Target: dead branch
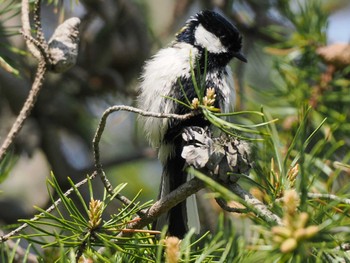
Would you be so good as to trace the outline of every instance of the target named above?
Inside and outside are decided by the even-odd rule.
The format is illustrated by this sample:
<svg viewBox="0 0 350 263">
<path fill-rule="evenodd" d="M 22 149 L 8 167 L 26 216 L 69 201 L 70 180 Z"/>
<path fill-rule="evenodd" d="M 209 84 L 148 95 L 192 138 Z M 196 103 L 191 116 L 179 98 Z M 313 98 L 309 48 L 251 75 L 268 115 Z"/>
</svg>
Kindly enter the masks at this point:
<svg viewBox="0 0 350 263">
<path fill-rule="evenodd" d="M 55 30 L 49 44 L 46 41 L 43 35 L 40 19 L 40 9 L 41 1 L 37 0 L 35 3 L 35 12 L 34 16 L 37 39 L 33 38 L 31 34 L 31 28 L 29 20 L 29 4 L 28 0 L 22 0 L 22 13 L 21 17 L 22 21 L 22 28 L 21 32 L 26 42 L 28 48 L 31 53 L 38 61 L 38 65 L 34 81 L 27 98 L 20 112 L 0 148 L 0 162 L 3 160 L 10 146 L 24 125 L 24 121 L 28 118 L 35 104 L 37 98 L 43 85 L 43 83 L 47 70 L 51 70 L 55 72 L 63 72 L 69 69 L 75 64 L 78 51 L 78 44 L 79 40 L 78 35 L 78 28 L 80 21 L 78 18 L 72 18 L 67 20 Z"/>
</svg>

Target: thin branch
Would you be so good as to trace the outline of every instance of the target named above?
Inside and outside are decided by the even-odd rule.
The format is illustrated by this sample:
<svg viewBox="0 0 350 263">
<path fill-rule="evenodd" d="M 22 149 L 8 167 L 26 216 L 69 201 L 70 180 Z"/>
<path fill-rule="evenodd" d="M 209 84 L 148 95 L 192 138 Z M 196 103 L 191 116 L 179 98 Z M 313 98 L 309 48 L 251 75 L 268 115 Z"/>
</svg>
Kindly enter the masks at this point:
<svg viewBox="0 0 350 263">
<path fill-rule="evenodd" d="M 224 199 L 220 198 L 215 198 L 216 201 L 219 206 L 224 210 L 228 212 L 235 213 L 248 213 L 250 210 L 246 208 L 234 207 L 230 207 Z"/>
<path fill-rule="evenodd" d="M 350 243 L 344 243 L 340 245 L 336 247 L 335 246 L 335 250 L 339 250 L 348 251 L 350 250 Z"/>
<path fill-rule="evenodd" d="M 28 36 L 31 36 L 31 29 L 29 15 L 29 0 L 22 0 L 21 9 L 21 13 L 22 29 L 23 33 Z M 41 60 L 41 54 L 37 47 L 30 41 L 27 39 L 26 38 L 26 43 L 28 48 L 31 53 L 37 60 Z"/>
<path fill-rule="evenodd" d="M 44 36 L 41 23 L 41 18 L 40 20 L 41 14 L 41 0 L 36 0 L 34 11 L 34 25 L 36 32 L 36 39 L 41 42 L 47 44 Z M 46 45 L 47 50 L 48 49 L 48 45 Z"/>
<path fill-rule="evenodd" d="M 3 160 L 9 147 L 12 143 L 19 132 L 23 126 L 24 122 L 29 116 L 41 89 L 46 71 L 47 70 L 45 61 L 41 60 L 39 63 L 37 71 L 34 82 L 33 81 L 32 87 L 26 100 L 18 116 L 12 126 L 9 132 L 1 146 L 0 151 L 0 162 Z"/>
<path fill-rule="evenodd" d="M 233 199 L 232 193 L 233 193 L 242 199 L 242 204 L 255 214 L 258 217 L 262 218 L 266 222 L 273 224 L 283 225 L 282 220 L 280 217 L 270 211 L 267 206 L 257 199 L 251 194 L 242 188 L 240 186 L 238 183 L 232 182 L 223 181 L 221 180 L 217 181 L 218 179 L 216 175 L 212 176 L 206 175 L 203 171 L 199 172 L 193 169 L 190 171 L 198 178 L 202 180 L 207 184 L 219 192 L 223 194 L 226 198 Z"/>
<path fill-rule="evenodd" d="M 85 179 L 79 182 L 65 192 L 64 195 L 66 197 L 73 193 L 76 189 L 87 183 L 88 181 L 94 179 L 97 175 L 96 171 L 94 173 L 89 176 Z M 6 241 L 13 236 L 17 234 L 28 226 L 28 225 L 29 224 L 25 223 L 24 224 L 5 235 L 1 236 L 0 237 L 0 243 L 2 243 Z M 61 197 L 60 199 L 59 197 L 50 207 L 45 210 L 45 212 L 49 213 L 53 211 L 62 201 Z M 31 223 L 37 221 L 41 217 L 45 215 L 44 213 L 41 213 L 37 215 L 30 219 Z"/>
<path fill-rule="evenodd" d="M 332 194 L 328 194 L 314 193 L 307 193 L 308 198 L 317 199 L 323 199 L 336 201 L 340 203 L 350 205 L 350 199 L 346 198 L 342 198 Z"/>
<path fill-rule="evenodd" d="M 251 194 L 242 188 L 241 188 L 239 184 L 235 183 L 226 186 L 234 193 L 245 201 L 257 216 L 265 220 L 266 222 L 275 223 L 279 225 L 283 225 L 282 220 L 280 217 L 270 211 L 267 207 L 267 206 L 257 199 Z"/>
<path fill-rule="evenodd" d="M 307 193 L 307 197 L 311 199 L 322 199 L 336 201 L 342 204 L 350 205 L 350 199 L 348 198 L 342 198 L 333 194 L 329 194 L 315 193 Z M 281 202 L 282 200 L 282 198 L 279 198 L 274 201 L 278 202 Z"/>
<path fill-rule="evenodd" d="M 142 219 L 134 221 L 126 226 L 126 229 L 141 229 L 151 223 L 155 220 L 162 214 L 168 211 L 173 207 L 183 201 L 187 198 L 201 189 L 205 187 L 205 185 L 202 181 L 197 178 L 194 178 L 189 181 L 185 183 L 167 195 L 160 199 L 149 208 L 143 216 L 139 216 Z M 122 231 L 118 236 L 125 236 L 130 235 L 131 231 Z"/>
<path fill-rule="evenodd" d="M 34 38 L 30 35 L 27 35 L 22 29 L 20 32 L 24 38 L 27 42 L 28 43 L 30 43 L 34 45 L 40 53 L 40 61 L 44 59 L 47 65 L 51 65 L 52 63 L 52 61 L 47 44 L 46 42 L 41 42 L 41 41 Z"/>
<path fill-rule="evenodd" d="M 119 111 L 126 111 L 136 113 L 142 116 L 152 117 L 159 118 L 170 118 L 182 120 L 188 119 L 196 114 L 196 112 L 192 112 L 184 115 L 159 113 L 147 112 L 137 108 L 128 106 L 120 105 L 116 105 L 118 106 L 113 106 L 107 109 L 103 114 L 101 118 L 93 140 L 93 147 L 95 168 L 97 173 L 102 181 L 107 191 L 111 195 L 113 195 L 113 187 L 112 185 L 106 176 L 101 163 L 100 157 L 100 153 L 99 144 L 105 128 L 108 116 L 112 113 Z M 123 202 L 123 203 L 127 205 L 132 204 L 129 200 L 117 194 L 116 198 Z"/>
<path fill-rule="evenodd" d="M 8 134 L 5 139 L 0 148 L 0 162 L 3 160 L 9 147 L 12 143 L 19 132 L 23 126 L 24 122 L 29 116 L 37 98 L 42 86 L 45 74 L 47 70 L 47 61 L 49 56 L 45 47 L 41 50 L 42 45 L 47 45 L 45 41 L 43 43 L 32 38 L 31 33 L 31 29 L 29 19 L 29 4 L 28 0 L 22 0 L 22 17 L 21 15 L 22 23 L 22 31 L 28 47 L 29 51 L 37 58 L 39 62 L 35 78 L 28 96 L 18 116 L 12 126 Z M 39 0 L 35 4 L 40 6 L 40 0 Z M 35 16 L 39 16 L 39 11 L 37 11 Z M 40 7 L 36 6 L 36 10 L 40 10 Z M 42 24 L 38 23 L 37 26 L 39 26 Z M 40 20 L 40 17 L 35 18 Z M 39 30 L 41 33 L 41 29 L 36 29 Z"/>
</svg>

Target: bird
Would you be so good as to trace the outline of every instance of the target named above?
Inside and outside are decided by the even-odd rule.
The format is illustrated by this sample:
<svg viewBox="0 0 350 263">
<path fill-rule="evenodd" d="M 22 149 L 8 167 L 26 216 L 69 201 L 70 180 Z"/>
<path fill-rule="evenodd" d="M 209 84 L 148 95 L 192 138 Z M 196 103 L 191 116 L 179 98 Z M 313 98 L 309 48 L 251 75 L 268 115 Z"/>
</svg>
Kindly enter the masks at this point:
<svg viewBox="0 0 350 263">
<path fill-rule="evenodd" d="M 214 89 L 216 96 L 214 106 L 224 112 L 232 111 L 235 101 L 235 93 L 232 72 L 229 63 L 234 57 L 243 62 L 248 62 L 242 52 L 242 37 L 238 30 L 225 16 L 213 10 L 203 10 L 190 17 L 182 28 L 176 33 L 175 38 L 168 46 L 161 49 L 145 63 L 140 79 L 140 87 L 137 102 L 140 109 L 150 112 L 181 114 L 188 113 L 192 110 L 177 101 L 190 101 L 198 97 L 193 81 L 193 72 L 199 72 L 205 76 L 204 87 Z M 190 177 L 184 169 L 186 161 L 180 156 L 183 148 L 181 134 L 182 130 L 186 127 L 194 126 L 203 127 L 210 127 L 210 123 L 202 115 L 198 114 L 188 119 L 182 120 L 147 117 L 140 117 L 145 134 L 151 145 L 158 149 L 158 156 L 163 168 L 159 194 L 158 198 L 162 198 L 186 182 Z M 195 195 L 173 207 L 165 214 L 159 217 L 153 226 L 160 231 L 164 225 L 168 226 L 167 235 L 182 239 L 193 225 L 198 233 L 200 227 L 195 199 Z"/>
</svg>

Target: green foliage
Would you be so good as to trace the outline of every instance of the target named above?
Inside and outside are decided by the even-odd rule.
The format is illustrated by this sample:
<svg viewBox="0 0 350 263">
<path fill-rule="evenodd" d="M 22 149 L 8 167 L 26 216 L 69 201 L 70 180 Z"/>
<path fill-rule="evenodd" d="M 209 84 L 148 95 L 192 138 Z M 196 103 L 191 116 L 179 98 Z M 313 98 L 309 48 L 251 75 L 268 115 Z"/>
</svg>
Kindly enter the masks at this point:
<svg viewBox="0 0 350 263">
<path fill-rule="evenodd" d="M 110 196 L 105 193 L 101 201 L 94 199 L 92 186 L 89 180 L 90 198 L 90 206 L 86 203 L 79 191 L 69 179 L 74 190 L 75 198 L 80 201 L 77 203 L 73 201 L 72 197 L 68 197 L 63 193 L 54 177 L 47 182 L 58 194 L 62 202 L 62 207 L 55 204 L 55 215 L 44 210 L 37 208 L 41 214 L 37 216 L 37 220 L 21 220 L 33 229 L 34 233 L 22 234 L 18 237 L 24 238 L 33 244 L 39 244 L 44 249 L 50 250 L 60 248 L 64 251 L 64 255 L 71 249 L 76 250 L 77 255 L 81 255 L 84 251 L 89 256 L 99 257 L 102 261 L 107 256 L 103 254 L 99 255 L 98 250 L 102 247 L 115 251 L 119 256 L 124 255 L 130 259 L 147 259 L 147 255 L 152 254 L 148 251 L 155 247 L 148 239 L 154 239 L 149 234 L 137 234 L 130 238 L 117 237 L 122 228 L 133 218 L 139 210 L 149 206 L 149 202 L 144 204 L 140 204 L 136 201 L 137 195 L 133 201 L 133 205 L 123 207 L 115 214 L 110 215 L 108 219 L 102 220 L 105 210 L 126 185 L 122 184 L 118 185 L 114 190 L 114 196 Z M 58 260 L 62 260 L 62 252 L 60 252 Z M 52 203 L 55 201 L 51 195 Z"/>
<path fill-rule="evenodd" d="M 20 12 L 20 3 L 16 0 L 12 0 L 1 3 L 0 14 L 1 21 L 0 28 L 0 37 L 8 37 L 18 35 L 20 27 L 19 25 L 12 26 L 8 26 L 4 27 L 2 23 L 5 23 L 16 16 L 18 16 Z M 17 76 L 19 75 L 19 71 L 13 66 L 14 62 L 8 57 L 3 55 L 2 49 L 8 50 L 16 54 L 23 54 L 24 52 L 14 47 L 3 41 L 0 44 L 0 67 L 8 72 L 13 74 Z"/>
<path fill-rule="evenodd" d="M 0 164 L 0 184 L 7 178 L 15 162 L 15 159 L 11 153 L 8 153 L 5 157 L 3 161 Z"/>
<path fill-rule="evenodd" d="M 20 239 L 19 239 L 14 243 L 13 243 L 11 247 L 6 244 L 0 244 L 0 261 L 2 262 L 13 263 L 18 262 L 16 252 L 17 250 L 20 246 Z M 30 243 L 27 248 L 23 251 L 23 261 L 21 262 L 27 262 L 29 253 L 32 245 Z"/>
<path fill-rule="evenodd" d="M 20 7 L 21 5 L 18 0 L 9 0 L 11 1 L 4 2 L 0 11 L 1 20 L 2 22 L 6 22 L 20 13 Z M 8 28 L 5 30 L 10 30 L 13 28 Z M 12 31 L 7 31 L 10 32 Z M 3 31 L 2 34 L 4 33 Z"/>
<path fill-rule="evenodd" d="M 164 239 L 164 232 L 159 238 L 155 238 L 152 232 L 142 231 L 134 233 L 132 237 L 120 236 L 123 228 L 136 217 L 138 211 L 149 206 L 149 202 L 142 204 L 137 201 L 137 195 L 132 201 L 133 205 L 126 206 L 119 208 L 117 213 L 109 215 L 106 211 L 108 206 L 113 206 L 114 196 L 110 196 L 105 193 L 95 211 L 90 204 L 98 202 L 94 197 L 92 182 L 88 181 L 91 201 L 89 206 L 83 199 L 81 194 L 70 180 L 75 193 L 68 197 L 61 190 L 54 176 L 49 180 L 47 184 L 55 190 L 62 201 L 62 205 L 55 204 L 55 213 L 50 213 L 37 207 L 40 213 L 34 220 L 20 220 L 30 226 L 27 232 L 11 238 L 15 240 L 26 239 L 37 252 L 39 260 L 46 262 L 76 262 L 80 260 L 89 258 L 97 262 L 163 262 L 170 252 L 168 250 L 167 239 Z M 218 234 L 205 233 L 202 237 L 195 237 L 192 229 L 179 244 L 176 253 L 181 262 L 226 262 L 227 258 L 231 258 L 236 260 L 245 256 L 244 250 L 237 250 L 238 247 L 243 247 L 244 240 L 236 237 L 233 223 L 226 224 L 222 215 L 218 225 Z M 114 190 L 115 195 L 120 194 L 126 185 L 121 183 Z M 2 253 L 11 263 L 12 253 L 5 249 Z M 92 223 L 94 215 L 102 220 L 95 220 L 96 224 Z"/>
<path fill-rule="evenodd" d="M 262 111 L 261 112 L 253 111 L 241 111 L 229 113 L 214 113 L 210 111 L 207 107 L 201 107 L 203 114 L 208 121 L 215 126 L 227 134 L 243 140 L 259 142 L 259 141 L 263 141 L 264 137 L 268 137 L 270 134 L 262 130 L 260 128 L 270 124 L 278 120 L 276 119 L 270 121 L 266 121 L 265 118 L 266 118 Z M 230 122 L 225 120 L 219 117 L 228 116 L 235 116 L 236 118 L 243 114 L 249 116 L 253 115 L 257 115 L 261 117 L 264 121 L 256 124 L 243 124 Z M 259 138 L 255 136 L 262 136 L 263 138 Z M 250 135 L 256 137 L 247 137 Z M 260 130 L 257 130 L 258 127 Z M 244 135 L 247 134 L 247 136 Z"/>
</svg>

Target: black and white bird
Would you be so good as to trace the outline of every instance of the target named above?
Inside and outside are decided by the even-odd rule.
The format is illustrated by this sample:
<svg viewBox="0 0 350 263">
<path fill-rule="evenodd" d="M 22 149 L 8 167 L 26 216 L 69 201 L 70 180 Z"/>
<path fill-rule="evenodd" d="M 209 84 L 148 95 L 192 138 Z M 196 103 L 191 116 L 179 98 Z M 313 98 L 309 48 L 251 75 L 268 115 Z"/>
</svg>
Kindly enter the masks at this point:
<svg viewBox="0 0 350 263">
<path fill-rule="evenodd" d="M 234 57 L 244 62 L 248 61 L 241 52 L 242 38 L 235 26 L 217 12 L 207 10 L 198 13 L 189 19 L 169 47 L 162 49 L 157 53 L 145 64 L 143 73 L 141 78 L 140 93 L 138 100 L 139 107 L 146 111 L 153 112 L 183 114 L 190 112 L 188 108 L 169 98 L 171 97 L 181 101 L 186 101 L 182 89 L 185 91 L 187 97 L 191 102 L 193 98 L 198 97 L 195 91 L 191 75 L 191 67 L 196 73 L 198 65 L 202 74 L 206 68 L 206 75 L 205 84 L 206 88 L 214 88 L 216 96 L 214 106 L 225 112 L 233 109 L 235 98 L 235 94 L 231 69 L 228 64 Z M 161 198 L 177 188 L 188 180 L 188 176 L 184 170 L 185 160 L 181 157 L 182 145 L 181 133 L 184 127 L 193 126 L 206 127 L 210 125 L 201 114 L 184 121 L 146 117 L 142 119 L 145 132 L 152 146 L 159 149 L 159 158 L 163 166 L 162 178 L 159 197 Z M 159 218 L 156 223 L 156 228 L 161 230 L 163 224 L 168 224 L 168 234 L 182 238 L 189 229 L 189 226 L 195 226 L 199 232 L 199 223 L 195 197 L 176 205 L 165 215 Z"/>
</svg>

